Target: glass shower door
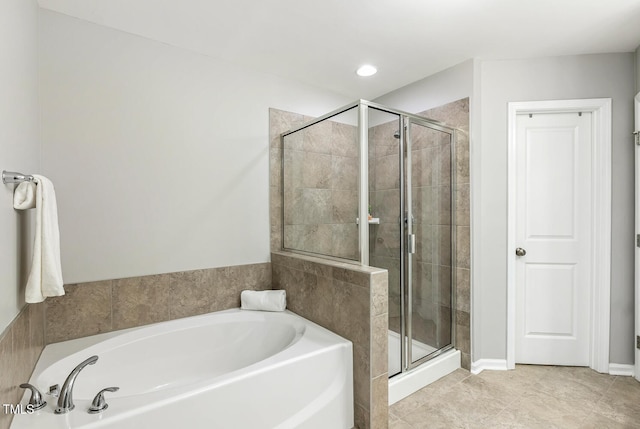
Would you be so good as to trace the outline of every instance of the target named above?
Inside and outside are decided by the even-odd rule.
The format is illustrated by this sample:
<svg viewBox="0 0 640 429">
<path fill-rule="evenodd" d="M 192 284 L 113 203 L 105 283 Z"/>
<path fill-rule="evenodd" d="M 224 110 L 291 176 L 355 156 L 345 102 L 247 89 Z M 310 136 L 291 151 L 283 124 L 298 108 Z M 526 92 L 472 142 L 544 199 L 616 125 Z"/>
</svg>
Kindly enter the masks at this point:
<svg viewBox="0 0 640 429">
<path fill-rule="evenodd" d="M 407 118 L 405 123 L 406 135 L 406 183 L 405 194 L 407 213 L 405 224 L 407 251 L 405 262 L 405 310 L 406 316 L 407 370 L 452 346 L 452 320 L 453 248 L 452 229 L 453 225 L 452 184 L 452 136 L 451 132 L 432 123 L 413 118 Z"/>
</svg>

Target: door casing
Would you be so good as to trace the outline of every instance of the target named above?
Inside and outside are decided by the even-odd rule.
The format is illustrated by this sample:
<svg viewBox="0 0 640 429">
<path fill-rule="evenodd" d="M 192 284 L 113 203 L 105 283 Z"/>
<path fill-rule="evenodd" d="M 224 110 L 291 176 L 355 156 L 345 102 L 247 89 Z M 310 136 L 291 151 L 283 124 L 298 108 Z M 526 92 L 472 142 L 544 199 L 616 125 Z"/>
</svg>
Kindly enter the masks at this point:
<svg viewBox="0 0 640 429">
<path fill-rule="evenodd" d="M 516 150 L 517 132 L 516 119 L 519 114 L 587 112 L 592 113 L 592 134 L 594 142 L 592 150 L 592 225 L 593 248 L 591 252 L 592 278 L 590 287 L 591 297 L 590 346 L 589 367 L 599 372 L 609 373 L 609 352 L 611 249 L 611 98 L 596 99 L 562 100 L 520 102 L 508 102 L 508 169 L 507 260 L 507 369 L 515 369 L 516 317 L 516 220 L 516 193 Z"/>
</svg>

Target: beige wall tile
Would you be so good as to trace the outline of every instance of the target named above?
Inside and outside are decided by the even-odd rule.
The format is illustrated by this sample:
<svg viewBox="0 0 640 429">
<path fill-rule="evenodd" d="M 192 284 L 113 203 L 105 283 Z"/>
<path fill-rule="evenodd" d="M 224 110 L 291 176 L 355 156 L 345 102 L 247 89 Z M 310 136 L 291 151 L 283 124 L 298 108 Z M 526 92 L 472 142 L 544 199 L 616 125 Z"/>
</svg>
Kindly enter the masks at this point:
<svg viewBox="0 0 640 429">
<path fill-rule="evenodd" d="M 171 275 L 167 274 L 115 280 L 113 288 L 113 326 L 116 330 L 169 320 L 171 303 L 174 298 L 171 294 Z"/>
<path fill-rule="evenodd" d="M 360 404 L 355 404 L 354 411 L 354 419 L 355 429 L 366 429 L 370 428 L 370 411 Z"/>
<path fill-rule="evenodd" d="M 13 384 L 15 391 L 13 398 L 14 403 L 18 401 L 22 394 L 22 390 L 18 386 L 22 383 L 28 382 L 30 376 L 36 363 L 31 356 L 31 339 L 29 323 L 29 311 L 27 304 L 12 325 L 13 346 L 12 350 L 13 362 L 11 366 L 13 374 Z"/>
<path fill-rule="evenodd" d="M 371 364 L 371 377 L 374 378 L 378 377 L 383 374 L 386 374 L 388 379 L 388 314 L 383 314 L 373 318 L 371 326 L 371 350 L 370 354 Z"/>
<path fill-rule="evenodd" d="M 371 275 L 371 312 L 372 316 L 376 316 L 388 313 L 388 298 L 389 294 L 388 287 L 388 272 L 379 272 Z"/>
<path fill-rule="evenodd" d="M 12 403 L 15 397 L 17 397 L 13 374 L 15 373 L 13 366 L 13 361 L 12 330 L 12 325 L 9 325 L 0 337 L 0 397 L 3 403 Z M 11 421 L 11 416 L 4 413 L 5 412 L 0 412 L 0 429 L 8 429 Z"/>
<path fill-rule="evenodd" d="M 388 400 L 388 373 L 385 373 L 372 380 L 372 391 L 371 428 L 380 429 L 388 428 L 389 413 Z"/>
<path fill-rule="evenodd" d="M 209 312 L 212 304 L 213 296 L 213 290 L 205 280 L 207 274 L 205 270 L 197 270 L 193 271 L 173 273 L 169 275 L 170 289 L 170 295 L 172 298 L 170 301 L 170 319 L 192 316 Z"/>
<path fill-rule="evenodd" d="M 467 184 L 457 184 L 455 194 L 455 224 L 458 226 L 470 226 L 470 186 L 467 182 Z"/>
<path fill-rule="evenodd" d="M 23 395 L 24 391 L 19 385 L 28 382 L 40 354 L 44 346 L 43 304 L 27 304 L 0 337 L 0 404 L 18 404 Z M 8 428 L 13 417 L 0 409 L 0 429 Z"/>
<path fill-rule="evenodd" d="M 468 269 L 470 268 L 470 228 L 466 227 L 458 226 L 456 229 L 456 267 Z"/>
<path fill-rule="evenodd" d="M 29 304 L 27 310 L 28 310 L 30 343 L 30 359 L 34 366 L 35 365 L 45 345 L 45 303 L 40 303 L 36 304 Z"/>
<path fill-rule="evenodd" d="M 95 282 L 70 285 L 65 285 L 66 295 L 46 299 L 46 333 L 45 337 L 47 344 L 111 331 L 113 329 L 111 304 L 112 300 L 112 281 Z"/>
</svg>

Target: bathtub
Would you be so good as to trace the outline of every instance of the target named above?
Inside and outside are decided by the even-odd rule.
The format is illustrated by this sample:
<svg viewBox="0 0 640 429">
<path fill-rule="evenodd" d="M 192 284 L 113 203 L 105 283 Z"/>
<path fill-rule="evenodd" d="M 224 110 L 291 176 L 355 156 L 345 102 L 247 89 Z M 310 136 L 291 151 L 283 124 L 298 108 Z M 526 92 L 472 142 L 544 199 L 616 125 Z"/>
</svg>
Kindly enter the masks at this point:
<svg viewBox="0 0 640 429">
<path fill-rule="evenodd" d="M 11 427 L 15 429 L 58 428 L 219 428 L 227 429 L 296 428 L 353 428 L 353 396 L 352 343 L 333 333 L 288 311 L 277 313 L 259 312 L 234 309 L 49 345 L 44 349 L 30 382 L 40 389 L 47 403 L 46 407 L 31 414 L 15 414 Z M 69 372 L 78 364 L 91 355 L 100 356 L 96 364 L 85 367 L 77 378 L 73 392 L 75 409 L 64 415 L 54 415 L 57 398 L 44 393 L 54 384 L 62 385 Z M 97 391 L 110 386 L 120 387 L 118 392 L 104 394 L 109 408 L 99 414 L 88 414 L 87 410 Z M 26 394 L 21 403 L 26 406 L 28 399 Z"/>
</svg>

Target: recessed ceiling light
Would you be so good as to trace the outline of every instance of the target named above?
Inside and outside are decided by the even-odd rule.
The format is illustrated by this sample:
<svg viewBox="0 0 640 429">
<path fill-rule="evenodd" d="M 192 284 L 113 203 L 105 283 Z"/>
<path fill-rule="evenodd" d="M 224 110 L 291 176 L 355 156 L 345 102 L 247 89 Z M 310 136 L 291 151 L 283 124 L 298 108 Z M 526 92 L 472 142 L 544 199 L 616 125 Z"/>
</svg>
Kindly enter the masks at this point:
<svg viewBox="0 0 640 429">
<path fill-rule="evenodd" d="M 366 77 L 374 75 L 377 71 L 376 67 L 375 67 L 371 65 L 363 65 L 358 68 L 356 72 L 359 76 L 364 77 Z"/>
</svg>

